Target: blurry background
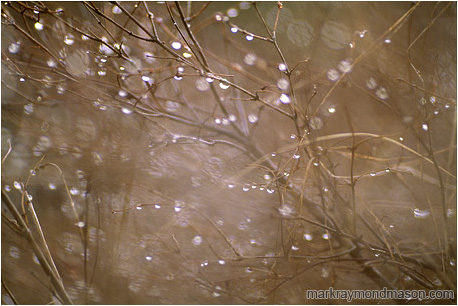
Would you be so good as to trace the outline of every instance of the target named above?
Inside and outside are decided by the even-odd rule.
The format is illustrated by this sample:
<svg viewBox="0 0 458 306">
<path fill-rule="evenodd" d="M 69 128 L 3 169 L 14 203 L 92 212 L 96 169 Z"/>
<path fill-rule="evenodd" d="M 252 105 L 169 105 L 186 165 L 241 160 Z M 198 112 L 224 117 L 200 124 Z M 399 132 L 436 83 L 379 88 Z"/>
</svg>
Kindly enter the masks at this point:
<svg viewBox="0 0 458 306">
<path fill-rule="evenodd" d="M 2 303 L 41 304 L 67 302 L 97 304 L 296 304 L 345 302 L 307 300 L 306 289 L 444 289 L 456 291 L 456 2 L 366 2 L 262 2 L 98 3 L 2 2 Z M 54 270 L 45 272 L 37 251 L 50 266 L 52 257 L 63 284 L 59 290 L 51 280 L 58 279 Z M 431 303 L 417 300 L 359 300 L 355 303 Z M 457 303 L 447 297 L 434 303 Z M 32 239 L 23 232 L 24 226 L 30 230 Z M 11 204 L 16 207 L 20 215 L 13 215 Z"/>
</svg>

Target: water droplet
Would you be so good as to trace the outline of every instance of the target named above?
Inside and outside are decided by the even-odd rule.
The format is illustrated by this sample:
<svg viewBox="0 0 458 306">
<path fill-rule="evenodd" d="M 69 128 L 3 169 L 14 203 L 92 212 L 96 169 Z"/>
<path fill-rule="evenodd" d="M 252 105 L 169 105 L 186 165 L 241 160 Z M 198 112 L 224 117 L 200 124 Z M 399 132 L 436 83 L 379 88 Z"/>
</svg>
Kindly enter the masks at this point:
<svg viewBox="0 0 458 306">
<path fill-rule="evenodd" d="M 385 171 L 385 172 L 389 173 L 391 171 L 390 168 L 386 168 Z"/>
<path fill-rule="evenodd" d="M 210 85 L 208 81 L 204 78 L 199 78 L 195 81 L 195 85 L 198 91 L 204 92 L 210 89 Z M 212 81 L 213 81 L 213 79 L 209 79 Z"/>
<path fill-rule="evenodd" d="M 242 189 L 245 193 L 246 192 L 250 190 L 250 185 L 247 184 L 243 186 Z"/>
<path fill-rule="evenodd" d="M 214 121 L 216 124 L 221 124 L 221 119 L 219 118 L 215 118 Z"/>
<path fill-rule="evenodd" d="M 255 64 L 257 59 L 257 56 L 253 53 L 250 53 L 246 54 L 243 60 L 243 62 L 247 65 L 251 66 Z"/>
<path fill-rule="evenodd" d="M 430 97 L 430 102 L 433 104 L 437 103 L 436 102 L 436 98 L 433 96 Z"/>
<path fill-rule="evenodd" d="M 225 260 L 221 259 L 219 259 L 218 262 L 220 265 L 225 265 L 226 264 Z"/>
<path fill-rule="evenodd" d="M 287 90 L 289 87 L 289 81 L 287 79 L 283 78 L 282 78 L 277 81 L 277 87 L 281 90 Z"/>
<path fill-rule="evenodd" d="M 326 240 L 330 239 L 330 234 L 328 233 L 323 233 L 322 235 L 322 239 Z"/>
<path fill-rule="evenodd" d="M 300 154 L 294 154 L 293 157 L 293 159 L 299 159 L 300 158 Z"/>
<path fill-rule="evenodd" d="M 399 137 L 399 139 L 402 143 L 404 140 L 404 138 L 403 137 Z"/>
<path fill-rule="evenodd" d="M 245 270 L 245 272 L 250 273 L 254 272 L 254 269 L 251 267 L 246 267 Z"/>
<path fill-rule="evenodd" d="M 64 39 L 64 43 L 68 45 L 73 45 L 75 41 L 74 38 L 75 37 L 71 34 L 67 34 L 69 35 L 65 35 Z"/>
<path fill-rule="evenodd" d="M 287 69 L 287 65 L 285 63 L 282 63 L 278 64 L 278 69 L 281 71 L 286 71 Z"/>
<path fill-rule="evenodd" d="M 376 172 L 375 171 L 371 171 L 370 174 L 370 176 L 374 177 L 376 174 Z"/>
<path fill-rule="evenodd" d="M 236 27 L 231 27 L 231 29 L 230 29 L 232 33 L 237 33 L 238 32 L 238 28 Z"/>
<path fill-rule="evenodd" d="M 204 261 L 199 265 L 202 267 L 208 266 L 209 264 L 210 263 L 206 260 Z"/>
<path fill-rule="evenodd" d="M 33 253 L 32 259 L 35 264 L 40 265 L 40 263 L 36 255 L 34 254 Z"/>
<path fill-rule="evenodd" d="M 300 248 L 294 245 L 290 247 L 292 248 L 291 249 L 294 251 L 298 251 L 299 249 Z"/>
<path fill-rule="evenodd" d="M 438 287 L 442 286 L 442 283 L 440 279 L 439 278 L 435 278 L 437 279 L 433 280 L 433 284 L 437 286 Z"/>
<path fill-rule="evenodd" d="M 79 190 L 73 187 L 69 189 L 69 191 L 71 195 L 78 195 L 80 193 Z"/>
<path fill-rule="evenodd" d="M 20 43 L 19 41 L 15 43 L 11 43 L 9 47 L 8 48 L 9 53 L 13 54 L 17 54 L 19 52 L 20 48 Z"/>
<path fill-rule="evenodd" d="M 450 108 L 450 104 L 448 103 L 447 104 L 446 103 L 444 107 L 446 108 L 444 109 L 449 109 Z"/>
<path fill-rule="evenodd" d="M 325 267 L 323 267 L 321 273 L 321 277 L 326 278 L 328 278 L 330 273 L 329 274 L 329 269 Z"/>
<path fill-rule="evenodd" d="M 274 193 L 274 189 L 268 188 L 266 189 L 267 193 L 272 194 Z"/>
<path fill-rule="evenodd" d="M 331 114 L 335 113 L 336 111 L 336 110 L 335 106 L 331 106 L 328 108 L 328 112 Z"/>
<path fill-rule="evenodd" d="M 173 77 L 175 78 L 174 79 L 178 81 L 180 81 L 184 78 L 181 76 L 177 75 Z"/>
<path fill-rule="evenodd" d="M 451 267 L 452 266 L 456 266 L 456 259 L 451 259 L 450 262 Z"/>
<path fill-rule="evenodd" d="M 245 10 L 249 9 L 250 7 L 250 2 L 245 1 L 241 1 L 239 5 L 240 9 Z"/>
<path fill-rule="evenodd" d="M 430 214 L 431 213 L 427 210 L 421 210 L 418 208 L 414 208 L 413 213 L 415 218 L 419 219 L 423 219 L 427 218 Z"/>
<path fill-rule="evenodd" d="M 9 185 L 5 185 L 4 188 L 4 189 L 6 192 L 10 192 L 11 191 L 11 187 Z"/>
<path fill-rule="evenodd" d="M 106 70 L 105 69 L 101 69 L 97 71 L 97 74 L 100 76 L 105 76 L 106 74 Z"/>
<path fill-rule="evenodd" d="M 448 217 L 452 217 L 456 214 L 455 213 L 454 209 L 449 208 L 448 210 L 447 208 L 446 216 Z"/>
<path fill-rule="evenodd" d="M 152 79 L 148 76 L 144 75 L 141 77 L 142 81 L 147 82 L 148 82 Z"/>
<path fill-rule="evenodd" d="M 82 228 L 85 227 L 85 222 L 81 221 L 80 221 L 75 224 L 78 228 Z"/>
<path fill-rule="evenodd" d="M 255 38 L 251 35 L 248 35 L 245 37 L 247 41 L 251 41 Z"/>
<path fill-rule="evenodd" d="M 147 255 L 149 256 L 145 256 L 146 261 L 151 262 L 153 258 L 154 257 Z"/>
<path fill-rule="evenodd" d="M 424 131 L 428 131 L 429 127 L 427 123 L 423 123 L 422 126 L 422 128 Z"/>
<path fill-rule="evenodd" d="M 115 5 L 116 6 L 113 6 L 112 10 L 113 14 L 121 14 L 122 12 L 122 11 L 119 7 Z"/>
<path fill-rule="evenodd" d="M 175 203 L 175 204 L 174 208 L 175 212 L 180 212 L 183 208 L 185 204 L 183 201 L 176 200 Z"/>
<path fill-rule="evenodd" d="M 184 52 L 183 55 L 183 57 L 187 58 L 191 58 L 192 56 L 192 54 L 188 52 Z"/>
<path fill-rule="evenodd" d="M 337 81 L 339 79 L 340 75 L 340 73 L 335 69 L 332 68 L 328 70 L 327 75 L 328 79 L 331 81 Z"/>
<path fill-rule="evenodd" d="M 63 144 L 59 147 L 59 154 L 64 155 L 68 153 L 68 147 L 65 143 Z"/>
<path fill-rule="evenodd" d="M 253 124 L 255 124 L 258 120 L 258 119 L 257 115 L 253 114 L 249 114 L 248 117 L 248 121 Z"/>
<path fill-rule="evenodd" d="M 279 99 L 280 99 L 281 102 L 285 104 L 289 104 L 290 102 L 290 97 L 286 94 L 282 93 Z"/>
<path fill-rule="evenodd" d="M 11 246 L 9 249 L 9 254 L 12 258 L 17 259 L 20 257 L 20 252 L 18 248 L 14 246 Z"/>
<path fill-rule="evenodd" d="M 317 117 L 312 117 L 310 121 L 310 127 L 314 130 L 320 130 L 323 126 L 323 122 L 321 118 Z"/>
<path fill-rule="evenodd" d="M 216 14 L 215 17 L 216 21 L 218 21 L 218 22 L 223 20 L 223 16 L 220 14 Z"/>
<path fill-rule="evenodd" d="M 292 215 L 294 212 L 293 208 L 287 205 L 283 204 L 278 209 L 279 213 L 283 216 L 288 217 L 292 216 Z"/>
<path fill-rule="evenodd" d="M 243 222 L 239 224 L 238 227 L 239 230 L 244 231 L 247 229 L 248 229 L 248 224 L 247 226 L 246 222 Z"/>
<path fill-rule="evenodd" d="M 101 43 L 99 46 L 99 51 L 103 54 L 108 56 L 113 54 L 114 52 L 108 45 Z M 108 39 L 106 37 L 102 37 L 102 42 L 103 40 L 106 44 L 108 41 Z"/>
<path fill-rule="evenodd" d="M 230 124 L 230 122 L 227 118 L 223 118 L 222 120 L 222 124 L 226 126 Z"/>
<path fill-rule="evenodd" d="M 44 27 L 42 23 L 38 22 L 37 21 L 34 25 L 34 28 L 39 31 L 43 30 Z"/>
<path fill-rule="evenodd" d="M 313 237 L 310 233 L 305 233 L 304 236 L 303 236 L 306 241 L 310 241 L 314 238 Z"/>
<path fill-rule="evenodd" d="M 271 156 L 274 157 L 276 156 L 276 153 L 272 152 L 274 153 L 271 153 Z"/>
<path fill-rule="evenodd" d="M 143 208 L 141 205 L 141 204 L 137 206 L 136 207 L 137 210 L 142 210 Z"/>
<path fill-rule="evenodd" d="M 297 136 L 295 134 L 291 134 L 290 137 L 292 139 L 296 139 Z"/>
<path fill-rule="evenodd" d="M 233 18 L 238 16 L 238 10 L 234 8 L 231 8 L 227 10 L 227 16 Z"/>
<path fill-rule="evenodd" d="M 231 122 L 235 122 L 237 119 L 235 115 L 231 114 L 228 116 L 228 120 Z"/>
<path fill-rule="evenodd" d="M 201 245 L 203 241 L 202 236 L 196 235 L 198 236 L 196 236 L 192 239 L 192 243 L 195 245 Z"/>
<path fill-rule="evenodd" d="M 172 42 L 171 47 L 176 50 L 177 50 L 181 49 L 182 45 L 180 42 L 176 41 L 174 42 Z"/>
<path fill-rule="evenodd" d="M 425 97 L 421 97 L 419 101 L 419 104 L 422 105 L 426 105 L 427 101 L 426 101 Z"/>
<path fill-rule="evenodd" d="M 90 39 L 89 37 L 83 34 L 82 37 L 81 35 L 82 40 L 86 41 Z"/>
<path fill-rule="evenodd" d="M 367 80 L 366 81 L 366 87 L 371 90 L 375 89 L 377 87 L 377 83 L 375 79 L 371 77 Z"/>
<path fill-rule="evenodd" d="M 391 44 L 392 40 L 391 42 L 391 39 L 388 38 L 383 41 L 387 44 Z"/>
<path fill-rule="evenodd" d="M 256 240 L 254 239 L 250 239 L 250 244 L 256 244 Z"/>
<path fill-rule="evenodd" d="M 346 59 L 348 60 L 342 60 L 338 65 L 338 69 L 343 73 L 347 73 L 351 72 L 353 66 L 352 64 L 352 60 L 350 59 Z"/>
<path fill-rule="evenodd" d="M 225 83 L 221 82 L 220 81 L 219 86 L 220 88 L 224 90 L 229 88 L 231 86 Z"/>
<path fill-rule="evenodd" d="M 175 112 L 179 110 L 181 106 L 178 102 L 168 100 L 165 104 L 166 104 L 166 110 L 169 112 Z"/>
<path fill-rule="evenodd" d="M 386 100 L 388 98 L 388 94 L 387 90 L 383 87 L 381 87 L 377 89 L 375 93 L 378 98 L 382 100 Z"/>
<path fill-rule="evenodd" d="M 359 36 L 360 38 L 364 38 L 366 33 L 367 33 L 367 30 L 362 30 L 364 31 L 359 32 Z"/>
<path fill-rule="evenodd" d="M 121 89 L 118 93 L 118 97 L 119 95 L 122 99 L 123 98 L 127 97 L 127 93 L 128 95 L 127 91 L 126 91 L 123 89 Z"/>
<path fill-rule="evenodd" d="M 160 204 L 156 204 L 154 205 L 155 209 L 160 209 L 161 207 L 161 205 Z"/>
<path fill-rule="evenodd" d="M 221 294 L 217 292 L 213 292 L 212 295 L 214 297 L 219 297 Z"/>
<path fill-rule="evenodd" d="M 24 105 L 24 110 L 25 114 L 29 115 L 33 113 L 34 111 L 34 105 L 31 103 Z"/>
<path fill-rule="evenodd" d="M 76 159 L 80 159 L 83 156 L 82 151 L 79 147 L 75 146 L 74 145 L 72 154 Z"/>
<path fill-rule="evenodd" d="M 394 228 L 394 225 L 390 224 L 389 227 L 390 228 Z"/>
<path fill-rule="evenodd" d="M 54 190 L 57 188 L 55 184 L 51 183 L 48 184 L 49 189 Z"/>
</svg>

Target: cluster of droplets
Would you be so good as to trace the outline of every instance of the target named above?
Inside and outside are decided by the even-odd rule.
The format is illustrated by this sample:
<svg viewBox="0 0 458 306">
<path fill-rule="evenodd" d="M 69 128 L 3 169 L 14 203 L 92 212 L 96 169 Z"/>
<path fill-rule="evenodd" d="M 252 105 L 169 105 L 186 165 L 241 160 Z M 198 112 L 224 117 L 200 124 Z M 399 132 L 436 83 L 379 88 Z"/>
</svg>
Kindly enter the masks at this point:
<svg viewBox="0 0 458 306">
<path fill-rule="evenodd" d="M 220 125 L 227 126 L 231 124 L 229 123 L 236 121 L 236 119 L 235 115 L 233 115 L 226 118 L 221 118 L 219 117 L 214 119 L 215 124 Z"/>
<path fill-rule="evenodd" d="M 184 202 L 179 200 L 175 200 L 174 207 L 174 211 L 178 213 L 179 212 L 181 212 L 185 205 L 185 203 Z"/>
<path fill-rule="evenodd" d="M 352 59 L 346 59 L 341 61 L 338 65 L 338 70 L 333 68 L 329 69 L 327 72 L 327 76 L 330 81 L 334 82 L 340 79 L 341 75 L 341 73 L 345 73 L 346 74 L 351 72 L 353 68 L 353 63 Z"/>
<path fill-rule="evenodd" d="M 375 94 L 379 99 L 384 100 L 388 99 L 389 96 L 386 88 L 381 86 L 377 88 L 378 84 L 376 80 L 372 77 L 370 77 L 370 78 L 366 80 L 366 87 L 370 90 L 375 90 Z"/>
<path fill-rule="evenodd" d="M 425 219 L 429 217 L 430 213 L 430 211 L 428 210 L 423 210 L 419 208 L 414 208 L 413 210 L 413 214 L 415 218 L 420 219 Z"/>
<path fill-rule="evenodd" d="M 8 48 L 8 52 L 11 54 L 15 54 L 19 53 L 21 46 L 21 42 L 19 41 L 15 42 L 14 42 L 10 44 Z"/>
<path fill-rule="evenodd" d="M 265 184 L 243 184 L 241 189 L 242 189 L 243 192 L 247 192 L 251 190 L 258 190 L 264 192 L 264 191 L 268 193 L 269 194 L 273 194 L 275 191 L 275 189 Z M 235 188 L 235 184 L 231 183 L 230 183 L 226 186 L 230 189 L 231 189 Z"/>
</svg>

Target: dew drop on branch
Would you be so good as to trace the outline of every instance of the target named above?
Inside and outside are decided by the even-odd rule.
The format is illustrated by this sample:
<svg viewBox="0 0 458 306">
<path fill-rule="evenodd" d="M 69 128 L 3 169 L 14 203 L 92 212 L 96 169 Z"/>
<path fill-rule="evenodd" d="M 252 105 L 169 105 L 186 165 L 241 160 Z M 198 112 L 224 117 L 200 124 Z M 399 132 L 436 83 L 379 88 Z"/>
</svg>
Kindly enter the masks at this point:
<svg viewBox="0 0 458 306">
<path fill-rule="evenodd" d="M 14 42 L 16 43 L 11 43 L 9 47 L 8 48 L 9 53 L 12 54 L 17 54 L 19 52 L 20 48 L 20 42 Z"/>
<path fill-rule="evenodd" d="M 328 79 L 332 81 L 336 81 L 338 80 L 340 76 L 339 72 L 335 69 L 332 68 L 328 70 L 327 75 Z"/>
<path fill-rule="evenodd" d="M 34 25 L 34 28 L 39 31 L 43 30 L 44 29 L 44 25 L 42 23 L 38 22 L 37 21 Z"/>
</svg>

